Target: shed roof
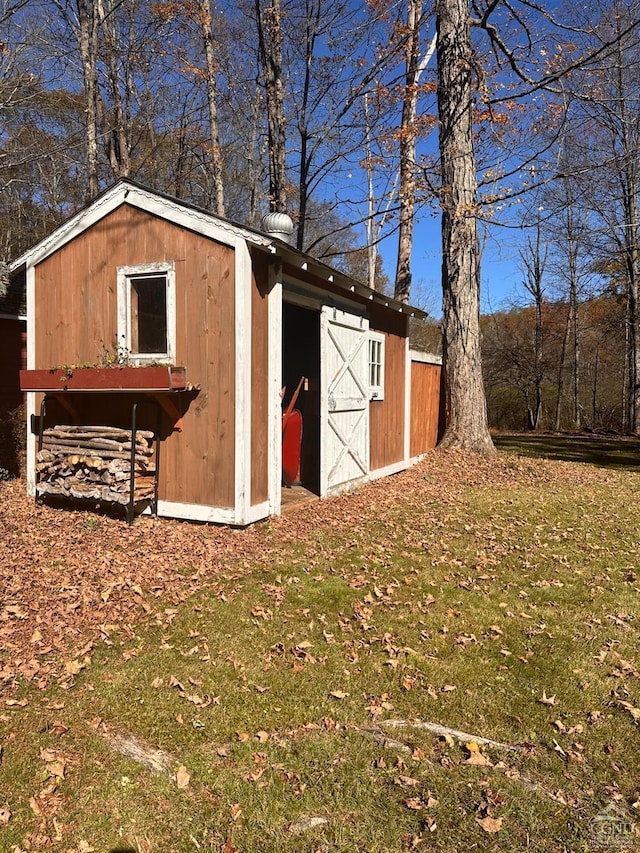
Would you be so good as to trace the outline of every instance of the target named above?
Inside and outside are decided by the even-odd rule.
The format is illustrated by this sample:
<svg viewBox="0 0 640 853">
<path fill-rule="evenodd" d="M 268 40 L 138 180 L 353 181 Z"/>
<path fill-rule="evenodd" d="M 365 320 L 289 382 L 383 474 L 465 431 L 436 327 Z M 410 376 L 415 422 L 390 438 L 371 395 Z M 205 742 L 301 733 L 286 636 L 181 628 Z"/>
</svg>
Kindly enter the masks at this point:
<svg viewBox="0 0 640 853">
<path fill-rule="evenodd" d="M 366 286 L 352 278 L 275 237 L 218 216 L 200 207 L 141 185 L 129 179 L 121 179 L 103 192 L 85 207 L 78 211 L 51 233 L 11 263 L 10 270 L 15 272 L 24 266 L 36 264 L 60 248 L 122 204 L 128 204 L 228 245 L 235 246 L 238 241 L 244 241 L 259 250 L 266 251 L 297 267 L 302 271 L 307 271 L 343 290 L 382 305 L 386 308 L 404 313 L 410 316 L 425 317 L 426 313 Z"/>
</svg>

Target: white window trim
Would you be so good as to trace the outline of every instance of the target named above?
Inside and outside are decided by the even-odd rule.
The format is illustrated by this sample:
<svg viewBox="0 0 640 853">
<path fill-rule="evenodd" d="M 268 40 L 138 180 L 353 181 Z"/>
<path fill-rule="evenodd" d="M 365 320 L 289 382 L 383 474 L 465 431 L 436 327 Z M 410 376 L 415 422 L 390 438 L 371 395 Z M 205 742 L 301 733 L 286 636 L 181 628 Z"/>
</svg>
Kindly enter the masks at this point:
<svg viewBox="0 0 640 853">
<path fill-rule="evenodd" d="M 176 305 L 175 282 L 175 265 L 173 261 L 154 263 L 117 267 L 117 328 L 118 346 L 124 348 L 130 355 L 130 359 L 133 364 L 144 364 L 149 362 L 174 364 L 176 351 Z M 166 278 L 167 346 L 167 352 L 157 353 L 131 354 L 131 279 L 134 277 L 154 274 L 165 274 Z"/>
<path fill-rule="evenodd" d="M 385 382 L 385 342 L 386 338 L 384 334 L 373 331 L 369 331 L 368 342 L 375 341 L 380 343 L 380 383 L 376 385 L 369 385 L 369 399 L 373 401 L 380 401 L 384 400 Z M 369 367 L 369 379 L 371 375 L 371 348 L 369 343 L 369 351 L 368 355 Z"/>
</svg>

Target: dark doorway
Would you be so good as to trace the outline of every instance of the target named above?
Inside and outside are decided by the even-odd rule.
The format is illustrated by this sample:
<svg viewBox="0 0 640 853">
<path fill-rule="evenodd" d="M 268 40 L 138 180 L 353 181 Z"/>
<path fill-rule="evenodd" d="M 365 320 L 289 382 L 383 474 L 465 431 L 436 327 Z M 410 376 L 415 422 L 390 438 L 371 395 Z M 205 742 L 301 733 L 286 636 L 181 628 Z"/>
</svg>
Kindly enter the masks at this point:
<svg viewBox="0 0 640 853">
<path fill-rule="evenodd" d="M 283 402 L 283 410 L 287 407 L 302 377 L 306 379 L 297 398 L 295 406 L 302 414 L 302 441 L 300 465 L 300 481 L 302 486 L 316 494 L 320 493 L 320 312 L 284 302 L 283 307 L 283 328 L 282 385 L 286 389 Z"/>
</svg>

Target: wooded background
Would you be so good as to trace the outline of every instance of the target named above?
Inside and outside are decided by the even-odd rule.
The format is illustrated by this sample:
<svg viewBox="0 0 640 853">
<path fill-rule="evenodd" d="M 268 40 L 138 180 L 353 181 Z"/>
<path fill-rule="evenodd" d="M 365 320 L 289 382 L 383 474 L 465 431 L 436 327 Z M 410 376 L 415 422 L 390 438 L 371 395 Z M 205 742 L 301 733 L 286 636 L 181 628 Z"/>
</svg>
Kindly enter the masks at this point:
<svg viewBox="0 0 640 853">
<path fill-rule="evenodd" d="M 267 210 L 286 210 L 294 217 L 296 246 L 405 301 L 411 299 L 415 224 L 423 216 L 443 217 L 443 330 L 447 404 L 452 441 L 489 451 L 482 377 L 489 395 L 489 416 L 494 425 L 612 428 L 637 432 L 640 427 L 640 361 L 638 188 L 640 184 L 640 5 L 634 0 L 589 0 L 579 6 L 515 0 L 439 0 L 429 8 L 419 0 L 344 2 L 337 0 L 0 0 L 0 257 L 9 262 L 115 180 L 125 176 L 255 228 Z M 519 255 L 522 272 L 522 298 L 479 322 L 479 272 L 485 240 L 496 240 Z M 396 275 L 385 276 L 378 251 L 381 241 L 396 246 Z"/>
</svg>

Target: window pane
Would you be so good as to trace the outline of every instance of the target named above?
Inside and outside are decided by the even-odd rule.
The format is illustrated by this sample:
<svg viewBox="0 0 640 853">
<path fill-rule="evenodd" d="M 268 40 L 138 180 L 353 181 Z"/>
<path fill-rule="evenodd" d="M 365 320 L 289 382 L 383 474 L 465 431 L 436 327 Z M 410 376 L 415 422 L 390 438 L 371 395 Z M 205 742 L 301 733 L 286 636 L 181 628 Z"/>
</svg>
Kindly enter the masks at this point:
<svg viewBox="0 0 640 853">
<path fill-rule="evenodd" d="M 165 275 L 144 277 L 136 277 L 131 280 L 131 345 L 133 353 L 165 354 L 167 350 L 167 291 Z"/>
</svg>

